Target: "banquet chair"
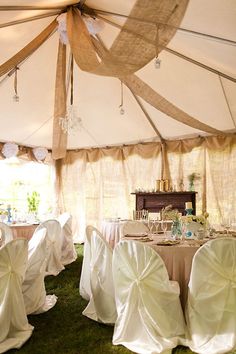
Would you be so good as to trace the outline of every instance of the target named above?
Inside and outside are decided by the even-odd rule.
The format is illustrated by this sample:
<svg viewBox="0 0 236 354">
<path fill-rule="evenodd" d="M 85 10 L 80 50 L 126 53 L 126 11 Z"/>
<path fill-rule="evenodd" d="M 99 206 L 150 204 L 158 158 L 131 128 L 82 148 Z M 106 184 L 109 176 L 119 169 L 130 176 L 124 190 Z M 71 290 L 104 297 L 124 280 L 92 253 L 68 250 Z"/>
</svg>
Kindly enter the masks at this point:
<svg viewBox="0 0 236 354">
<path fill-rule="evenodd" d="M 12 230 L 11 229 L 8 225 L 2 222 L 0 222 L 0 229 L 1 233 L 2 245 L 3 245 L 13 240 L 14 239 Z"/>
<path fill-rule="evenodd" d="M 128 221 L 124 223 L 121 228 L 121 238 L 129 234 L 133 234 L 137 233 L 137 235 L 140 234 L 146 233 L 149 231 L 148 226 L 143 223 L 144 222 L 138 221 Z"/>
<path fill-rule="evenodd" d="M 73 262 L 77 259 L 77 253 L 73 242 L 72 223 L 72 216 L 67 212 L 66 212 L 62 214 L 57 218 L 62 228 L 62 256 L 61 260 L 63 265 L 65 265 L 69 264 Z"/>
<path fill-rule="evenodd" d="M 46 295 L 45 285 L 44 281 L 46 269 L 46 265 L 49 249 L 48 249 L 46 236 L 47 230 L 46 228 L 41 228 L 40 230 L 36 231 L 35 236 L 29 241 L 28 248 L 28 263 L 26 271 L 25 278 L 22 285 L 22 290 L 24 299 L 25 307 L 27 315 L 30 314 L 39 314 L 47 311 L 53 307 L 56 304 L 57 298 L 55 295 Z"/>
<path fill-rule="evenodd" d="M 230 238 L 221 238 L 209 241 L 200 248 L 195 254 L 193 259 L 188 290 L 188 297 L 186 309 L 186 317 L 189 343 L 188 346 L 194 351 L 201 354 L 210 354 L 227 353 L 236 348 L 236 239 Z"/>
<path fill-rule="evenodd" d="M 136 353 L 148 354 L 155 353 L 171 353 L 171 349 L 175 347 L 179 344 L 185 344 L 185 323 L 179 297 L 180 290 L 178 283 L 174 281 L 170 281 L 166 268 L 162 259 L 151 247 L 140 242 L 136 242 L 131 240 L 121 240 L 114 249 L 113 256 L 113 277 L 115 292 L 115 296 L 117 311 L 117 319 L 115 325 L 113 336 L 113 344 L 117 345 L 121 344 Z"/>
<path fill-rule="evenodd" d="M 91 257 L 90 260 L 90 284 L 91 294 L 88 305 L 83 312 L 84 315 L 93 320 L 107 324 L 114 324 L 117 315 L 116 311 L 112 273 L 112 249 L 110 246 L 98 231 L 98 230 L 89 225 L 86 230 L 88 242 L 90 246 Z"/>
<path fill-rule="evenodd" d="M 89 300 L 91 296 L 90 275 L 90 270 L 91 250 L 91 245 L 90 247 L 92 233 L 95 232 L 101 237 L 103 238 L 102 234 L 99 230 L 94 227 L 90 225 L 86 227 L 86 232 L 84 246 L 83 258 L 82 267 L 80 278 L 80 284 L 79 286 L 80 294 L 84 299 L 88 301 Z"/>
<path fill-rule="evenodd" d="M 22 291 L 22 283 L 25 273 L 27 265 L 28 241 L 24 239 L 17 239 L 9 242 L 3 247 L 0 250 L 0 353 L 6 352 L 12 348 L 19 348 L 28 340 L 32 333 L 33 328 L 29 323 L 26 315 Z"/>
<path fill-rule="evenodd" d="M 60 224 L 57 220 L 51 219 L 43 222 L 36 228 L 35 232 L 36 232 L 43 228 L 46 228 L 47 232 L 46 233 L 47 246 L 49 250 L 46 265 L 46 271 L 45 275 L 53 275 L 55 276 L 59 274 L 64 268 L 64 266 L 61 261 L 61 257 L 62 237 L 62 230 Z"/>
</svg>

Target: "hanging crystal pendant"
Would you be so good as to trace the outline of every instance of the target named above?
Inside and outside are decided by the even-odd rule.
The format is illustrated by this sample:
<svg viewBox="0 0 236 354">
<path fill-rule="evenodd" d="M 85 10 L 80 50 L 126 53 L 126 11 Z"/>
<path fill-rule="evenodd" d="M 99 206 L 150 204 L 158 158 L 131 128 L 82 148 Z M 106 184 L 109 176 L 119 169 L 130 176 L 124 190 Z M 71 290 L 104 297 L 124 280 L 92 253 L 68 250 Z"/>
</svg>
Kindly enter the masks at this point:
<svg viewBox="0 0 236 354">
<path fill-rule="evenodd" d="M 158 69 L 160 68 L 161 64 L 161 60 L 157 57 L 156 56 L 154 63 L 155 68 Z"/>
</svg>

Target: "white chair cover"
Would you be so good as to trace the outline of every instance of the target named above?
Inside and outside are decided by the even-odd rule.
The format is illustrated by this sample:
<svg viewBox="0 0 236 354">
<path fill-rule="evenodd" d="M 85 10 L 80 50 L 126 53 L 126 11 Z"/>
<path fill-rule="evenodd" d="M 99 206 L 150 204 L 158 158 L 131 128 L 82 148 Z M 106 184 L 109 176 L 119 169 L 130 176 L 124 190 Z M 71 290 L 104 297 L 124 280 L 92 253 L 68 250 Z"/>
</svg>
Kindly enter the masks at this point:
<svg viewBox="0 0 236 354">
<path fill-rule="evenodd" d="M 80 287 L 79 285 L 80 290 L 80 294 L 84 299 L 88 301 L 91 297 L 90 275 L 90 270 L 91 250 L 91 245 L 90 247 L 92 233 L 95 232 L 102 238 L 104 238 L 101 232 L 93 226 L 90 225 L 86 227 L 86 233 L 84 245 L 83 258 L 82 268 L 80 278 Z"/>
<path fill-rule="evenodd" d="M 12 230 L 11 229 L 8 225 L 2 222 L 0 222 L 0 225 L 2 244 L 3 245 L 13 240 L 14 239 Z"/>
<path fill-rule="evenodd" d="M 88 240 L 90 244 L 91 253 L 90 268 L 90 276 L 91 296 L 89 302 L 87 306 L 82 314 L 96 321 L 108 324 L 113 324 L 115 321 L 117 316 L 114 295 L 114 291 L 112 275 L 112 250 L 108 243 L 100 235 L 95 228 L 91 229 L 92 231 Z"/>
<path fill-rule="evenodd" d="M 64 268 L 64 267 L 61 261 L 62 236 L 62 229 L 59 222 L 57 220 L 51 219 L 53 220 L 47 220 L 40 224 L 35 231 L 36 232 L 42 228 L 46 228 L 47 230 L 46 237 L 48 245 L 47 246 L 49 250 L 47 262 L 46 267 L 46 275 L 53 275 L 55 276 L 59 274 Z"/>
<path fill-rule="evenodd" d="M 160 256 L 150 247 L 139 242 L 122 240 L 115 248 L 113 256 L 113 276 L 115 291 L 115 297 L 118 317 L 114 327 L 113 342 L 114 345 L 122 344 L 131 350 L 137 353 L 147 354 L 162 353 L 171 353 L 171 348 L 184 343 L 185 325 L 183 314 L 179 298 L 179 288 L 178 283 L 169 281 L 167 270 Z"/>
<path fill-rule="evenodd" d="M 62 234 L 63 238 L 62 245 L 62 256 L 61 260 L 64 265 L 70 264 L 70 263 L 74 262 L 77 258 L 77 253 L 73 242 L 72 223 L 72 217 L 68 212 L 61 214 L 57 219 L 59 222 L 62 228 Z"/>
<path fill-rule="evenodd" d="M 35 237 L 29 241 L 28 256 L 28 264 L 24 281 L 22 287 L 23 294 L 26 311 L 27 314 L 37 314 L 42 313 L 47 311 L 51 308 L 56 304 L 57 298 L 55 295 L 46 295 L 46 293 L 44 281 L 48 250 L 47 247 L 46 232 L 47 232 L 46 228 L 42 228 L 37 231 Z"/>
<path fill-rule="evenodd" d="M 90 267 L 91 251 L 90 242 L 92 233 L 95 228 L 91 226 L 87 226 L 86 229 L 86 233 L 84 245 L 83 258 L 82 268 L 80 278 L 80 284 L 79 286 L 80 294 L 84 299 L 88 301 L 89 300 L 91 296 L 90 275 Z M 97 229 L 96 231 L 98 235 L 100 233 Z"/>
<path fill-rule="evenodd" d="M 127 234 L 133 234 L 137 233 L 137 235 L 139 234 L 146 233 L 149 231 L 148 227 L 143 222 L 139 221 L 128 221 L 124 223 L 121 228 L 121 237 L 125 236 Z"/>
<path fill-rule="evenodd" d="M 190 277 L 188 299 L 186 311 L 186 317 L 190 338 L 189 347 L 198 353 L 209 354 L 227 353 L 236 347 L 236 239 L 230 238 L 212 240 L 208 242 L 198 250 L 193 259 L 192 268 Z"/>
<path fill-rule="evenodd" d="M 19 348 L 28 340 L 32 333 L 33 328 L 29 323 L 26 315 L 22 292 L 22 282 L 25 274 L 27 263 L 28 245 L 28 241 L 24 239 L 16 239 L 6 244 L 0 251 L 0 354 L 12 348 Z"/>
</svg>

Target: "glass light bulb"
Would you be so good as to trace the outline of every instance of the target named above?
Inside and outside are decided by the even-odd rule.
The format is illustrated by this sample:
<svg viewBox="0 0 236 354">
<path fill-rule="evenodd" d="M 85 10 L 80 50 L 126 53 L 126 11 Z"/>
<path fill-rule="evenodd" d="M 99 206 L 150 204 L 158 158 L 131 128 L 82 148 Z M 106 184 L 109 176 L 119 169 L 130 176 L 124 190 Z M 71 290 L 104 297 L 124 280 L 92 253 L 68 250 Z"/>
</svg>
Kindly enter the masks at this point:
<svg viewBox="0 0 236 354">
<path fill-rule="evenodd" d="M 122 105 L 120 108 L 120 115 L 124 115 L 125 113 L 125 111 Z"/>
<path fill-rule="evenodd" d="M 13 97 L 13 101 L 15 102 L 19 102 L 19 97 L 16 93 Z"/>
</svg>

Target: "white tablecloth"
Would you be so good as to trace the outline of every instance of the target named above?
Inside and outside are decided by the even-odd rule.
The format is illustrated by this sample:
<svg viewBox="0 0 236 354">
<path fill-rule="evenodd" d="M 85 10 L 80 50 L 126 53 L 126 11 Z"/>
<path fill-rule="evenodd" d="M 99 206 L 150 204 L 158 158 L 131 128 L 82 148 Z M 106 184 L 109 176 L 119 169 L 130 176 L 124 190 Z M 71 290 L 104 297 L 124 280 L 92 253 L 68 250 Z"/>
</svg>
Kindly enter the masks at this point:
<svg viewBox="0 0 236 354">
<path fill-rule="evenodd" d="M 132 220 L 125 220 L 115 219 L 111 219 L 109 220 L 104 220 L 102 223 L 101 231 L 106 240 L 110 245 L 113 249 L 120 240 L 122 235 L 121 229 L 122 231 L 122 227 L 126 221 L 134 221 Z M 173 221 L 168 221 L 169 224 L 168 229 L 169 230 L 170 230 L 172 222 Z M 140 220 L 140 222 L 142 222 L 147 225 L 147 221 L 144 221 Z M 161 226 L 159 224 L 159 230 L 161 230 Z"/>
<path fill-rule="evenodd" d="M 102 223 L 101 231 L 106 240 L 110 245 L 113 249 L 115 246 L 119 241 L 121 237 L 121 229 L 122 225 L 128 220 L 104 220 Z"/>
</svg>

